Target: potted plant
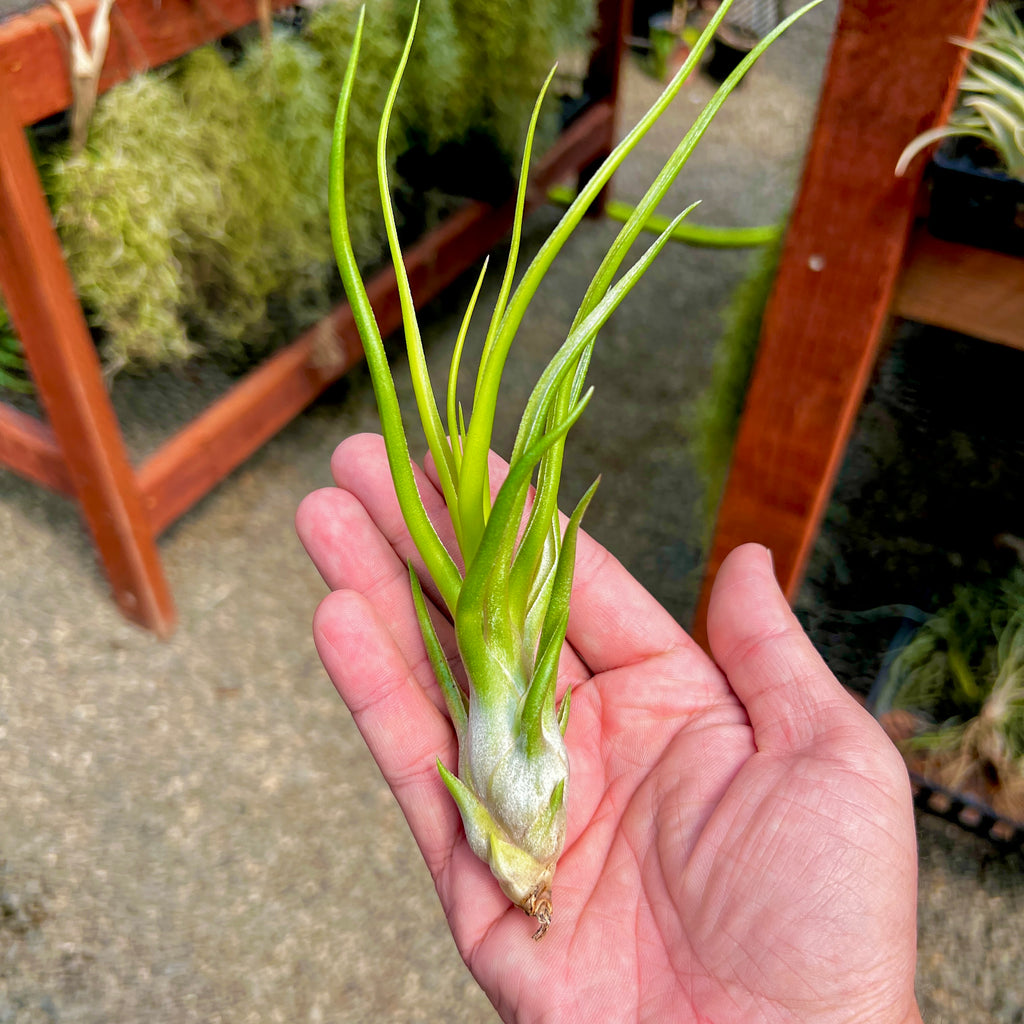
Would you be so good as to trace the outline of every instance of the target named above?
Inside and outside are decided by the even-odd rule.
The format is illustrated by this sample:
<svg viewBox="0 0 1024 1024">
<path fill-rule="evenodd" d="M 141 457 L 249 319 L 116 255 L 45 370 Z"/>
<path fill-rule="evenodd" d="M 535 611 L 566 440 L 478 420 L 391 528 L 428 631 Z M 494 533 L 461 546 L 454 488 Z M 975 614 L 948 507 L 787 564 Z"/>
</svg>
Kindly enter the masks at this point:
<svg viewBox="0 0 1024 1024">
<path fill-rule="evenodd" d="M 975 40 L 953 39 L 954 43 L 970 50 L 970 57 L 961 84 L 957 109 L 946 124 L 921 133 L 906 146 L 896 166 L 901 175 L 918 153 L 939 139 L 943 143 L 932 158 L 929 227 L 935 236 L 1024 256 L 1024 28 L 1017 5 L 999 1 L 990 5 Z"/>
<path fill-rule="evenodd" d="M 783 17 L 781 0 L 738 0 L 732 7 L 716 33 L 711 57 L 705 69 L 709 76 L 718 81 L 723 81 L 761 39 L 774 29 Z"/>
<path fill-rule="evenodd" d="M 688 9 L 688 0 L 674 0 L 669 9 L 651 14 L 648 23 L 648 34 L 650 43 L 649 60 L 649 68 L 652 75 L 660 81 L 666 78 L 684 44 L 683 36 L 686 24 Z"/>
<path fill-rule="evenodd" d="M 989 585 L 958 588 L 951 603 L 927 618 L 895 650 L 872 695 L 872 709 L 903 752 L 910 768 L 932 783 L 980 801 L 1008 821 L 1024 822 L 1024 567 L 1018 567 L 1005 579 Z"/>
</svg>

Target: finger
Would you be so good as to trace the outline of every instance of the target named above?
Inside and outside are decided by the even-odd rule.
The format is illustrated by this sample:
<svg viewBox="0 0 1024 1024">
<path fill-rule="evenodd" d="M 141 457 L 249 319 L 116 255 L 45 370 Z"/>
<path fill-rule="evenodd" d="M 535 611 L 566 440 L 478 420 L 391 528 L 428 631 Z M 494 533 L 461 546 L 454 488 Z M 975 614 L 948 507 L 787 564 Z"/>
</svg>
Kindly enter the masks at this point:
<svg viewBox="0 0 1024 1024">
<path fill-rule="evenodd" d="M 457 809 L 449 796 L 435 766 L 437 757 L 452 768 L 457 763 L 456 740 L 449 722 L 427 697 L 383 622 L 370 602 L 354 591 L 333 592 L 320 605 L 314 619 L 314 639 L 322 661 L 406 817 L 430 871 L 435 875 L 444 868 L 460 835 L 461 825 Z"/>
<path fill-rule="evenodd" d="M 331 461 L 332 474 L 338 486 L 353 493 L 365 508 L 374 523 L 404 563 L 411 560 L 426 591 L 441 608 L 442 603 L 405 523 L 394 487 L 383 439 L 380 435 L 362 434 L 349 437 L 336 448 Z M 418 466 L 413 467 L 417 486 L 426 511 L 440 538 L 462 572 L 462 560 L 457 548 L 449 514 L 442 495 Z"/>
<path fill-rule="evenodd" d="M 869 717 L 830 671 L 802 629 L 775 580 L 770 553 L 760 545 L 748 544 L 734 550 L 723 563 L 713 586 L 708 613 L 708 637 L 713 656 L 746 709 L 758 749 L 790 752 L 807 748 L 848 728 L 862 730 Z"/>
<path fill-rule="evenodd" d="M 321 575 L 332 590 L 347 589 L 358 591 L 374 605 L 383 621 L 387 622 L 397 646 L 418 680 L 438 707 L 443 707 L 443 701 L 425 650 L 411 593 L 407 566 L 380 532 L 359 500 L 352 494 L 339 488 L 325 488 L 310 495 L 301 503 L 296 514 L 296 528 L 302 542 Z M 451 664 L 458 660 L 452 627 L 427 599 L 438 637 Z"/>
<path fill-rule="evenodd" d="M 710 666 L 705 655 L 667 611 L 626 569 L 611 553 L 582 530 L 579 535 L 568 634 L 569 641 L 594 673 L 637 664 L 663 654 L 682 654 L 685 660 L 692 659 L 693 669 L 704 674 Z"/>
</svg>

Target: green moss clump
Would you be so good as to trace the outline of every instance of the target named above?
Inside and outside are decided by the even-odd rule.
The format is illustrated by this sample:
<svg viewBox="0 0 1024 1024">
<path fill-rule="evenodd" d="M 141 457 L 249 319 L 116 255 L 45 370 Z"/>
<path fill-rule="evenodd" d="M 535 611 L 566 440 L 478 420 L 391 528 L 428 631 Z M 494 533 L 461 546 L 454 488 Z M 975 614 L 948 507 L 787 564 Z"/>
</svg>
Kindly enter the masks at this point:
<svg viewBox="0 0 1024 1024">
<path fill-rule="evenodd" d="M 58 154 L 48 174 L 55 219 L 70 270 L 91 323 L 103 330 L 105 362 L 114 370 L 126 367 L 141 369 L 187 359 L 198 351 L 188 336 L 182 316 L 188 290 L 180 258 L 184 244 L 178 213 L 188 208 L 194 220 L 216 222 L 218 203 L 216 185 L 203 174 L 197 135 L 179 91 L 163 76 L 146 74 L 116 87 L 102 98 L 93 117 L 87 148 L 79 155 Z"/>
<path fill-rule="evenodd" d="M 236 74 L 216 47 L 204 47 L 189 54 L 179 65 L 176 80 L 199 143 L 198 170 L 218 189 L 218 214 L 214 220 L 196 217 L 188 207 L 180 211 L 180 224 L 189 241 L 181 256 L 188 284 L 187 317 L 192 333 L 221 358 L 243 361 L 262 352 L 272 339 L 272 327 L 267 305 L 273 295 L 293 296 L 308 284 L 299 272 L 326 258 L 303 229 L 299 203 L 283 145 L 268 132 L 242 77 Z"/>
<path fill-rule="evenodd" d="M 434 153 L 447 143 L 464 138 L 471 128 L 460 92 L 466 86 L 465 45 L 452 9 L 452 0 L 435 0 L 421 7 L 416 39 L 402 88 L 405 95 L 401 112 L 405 122 L 404 132 L 428 153 Z M 416 0 L 395 0 L 395 17 L 400 24 L 409 25 Z"/>
<path fill-rule="evenodd" d="M 269 49 L 257 41 L 249 46 L 237 71 L 257 118 L 283 160 L 275 174 L 278 196 L 285 194 L 284 202 L 304 244 L 282 254 L 285 260 L 285 286 L 271 303 L 270 315 L 292 330 L 310 325 L 327 311 L 334 274 L 325 182 L 328 178 L 335 97 L 330 93 L 322 68 L 322 58 L 306 41 L 289 32 L 277 32 Z"/>
<path fill-rule="evenodd" d="M 597 24 L 595 0 L 549 0 L 548 22 L 550 27 L 552 45 L 556 55 L 565 52 L 583 49 L 588 51 L 590 38 Z"/>
<path fill-rule="evenodd" d="M 91 324 L 98 329 L 107 370 L 142 370 L 203 355 L 246 364 L 324 313 L 333 281 L 326 190 L 332 122 L 363 0 L 336 0 L 316 10 L 303 34 L 279 33 L 268 50 L 256 42 L 233 62 L 216 45 L 195 50 L 169 69 L 147 74 L 110 90 L 97 104 L 86 150 L 75 157 L 59 147 L 40 166 L 71 272 Z M 399 210 L 428 205 L 421 182 L 411 186 L 395 171 L 397 156 L 414 146 L 428 154 L 484 137 L 502 154 L 495 173 L 515 166 L 537 89 L 561 47 L 580 43 L 593 18 L 594 0 L 432 0 L 421 9 L 419 32 L 392 121 L 389 154 L 391 181 L 402 199 Z M 346 149 L 350 227 L 357 256 L 365 266 L 380 258 L 385 239 L 379 204 L 375 152 L 379 120 L 412 16 L 413 0 L 370 0 Z M 460 158 L 481 175 L 477 158 Z"/>
<path fill-rule="evenodd" d="M 556 25 L 552 16 L 556 6 L 548 0 L 451 0 L 453 14 L 464 49 L 465 84 L 458 94 L 461 101 L 457 120 L 491 136 L 504 159 L 514 166 L 521 151 L 538 88 L 550 70 L 557 55 L 554 46 Z M 549 99 L 538 133 L 539 149 L 551 138 L 556 126 L 554 101 Z"/>
<path fill-rule="evenodd" d="M 283 32 L 275 35 L 269 49 L 257 40 L 249 46 L 238 69 L 238 76 L 257 118 L 281 155 L 287 182 L 279 182 L 279 190 L 287 183 L 292 193 L 289 204 L 309 237 L 317 259 L 329 261 L 331 254 L 330 230 L 327 215 L 327 190 L 324 184 L 328 177 L 331 143 L 331 131 L 337 99 L 330 92 L 323 72 L 321 56 L 303 40 L 292 34 Z"/>
</svg>

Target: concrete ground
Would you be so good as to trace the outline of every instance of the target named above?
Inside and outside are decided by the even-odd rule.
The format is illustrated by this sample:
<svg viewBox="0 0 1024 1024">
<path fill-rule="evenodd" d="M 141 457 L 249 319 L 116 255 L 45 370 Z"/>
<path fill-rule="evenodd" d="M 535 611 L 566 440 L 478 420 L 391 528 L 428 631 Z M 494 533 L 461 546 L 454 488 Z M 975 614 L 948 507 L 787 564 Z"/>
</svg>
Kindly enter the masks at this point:
<svg viewBox="0 0 1024 1024">
<path fill-rule="evenodd" d="M 180 611 L 179 630 L 164 644 L 118 617 L 73 506 L 3 471 L 0 491 L 0 1022 L 223 1022 L 488 1021 L 496 1017 L 456 955 L 416 845 L 312 649 L 310 618 L 325 590 L 295 539 L 291 517 L 304 494 L 329 482 L 328 457 L 342 437 L 377 427 L 369 380 L 360 369 L 284 431 L 161 538 L 161 551 Z M 565 495 L 572 501 L 599 471 L 604 479 L 587 524 L 683 622 L 691 615 L 701 566 L 701 487 L 686 449 L 686 408 L 706 386 L 721 310 L 749 264 L 749 254 L 703 252 L 672 245 L 602 336 L 592 368 L 596 399 L 575 431 Z M 926 1020 L 938 1024 L 1024 1021 L 1021 865 L 938 820 L 922 817 L 919 992 Z M 794 189 L 837 3 L 827 0 L 767 57 L 725 110 L 666 205 L 672 209 L 703 197 L 697 216 L 706 223 L 754 224 L 780 219 Z M 508 409 L 517 409 L 567 323 L 615 226 L 587 222 L 554 269 L 511 361 Z M 132 451 L 143 452 L 188 416 L 215 383 L 168 374 L 151 382 L 117 381 L 114 395 Z M 615 184 L 619 198 L 636 199 L 712 87 L 698 79 Z M 464 290 L 433 305 L 425 320 L 432 364 L 447 365 Z M 632 66 L 626 76 L 626 121 L 631 123 L 653 98 L 656 86 Z M 544 209 L 528 222 L 527 248 L 537 247 L 557 215 Z M 507 444 L 514 424 L 511 415 L 498 440 Z"/>
</svg>

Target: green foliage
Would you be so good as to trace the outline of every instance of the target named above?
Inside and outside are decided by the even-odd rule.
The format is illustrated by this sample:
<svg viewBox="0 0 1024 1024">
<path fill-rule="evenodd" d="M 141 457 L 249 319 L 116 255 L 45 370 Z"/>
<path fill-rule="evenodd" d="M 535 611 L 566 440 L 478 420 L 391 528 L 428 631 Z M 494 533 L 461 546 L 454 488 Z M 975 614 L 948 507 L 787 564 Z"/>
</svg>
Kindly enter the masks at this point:
<svg viewBox="0 0 1024 1024">
<path fill-rule="evenodd" d="M 142 370 L 203 355 L 238 363 L 251 360 L 325 313 L 333 280 L 325 187 L 334 110 L 349 56 L 362 0 L 336 0 L 315 11 L 304 33 L 277 32 L 269 51 L 257 40 L 234 62 L 215 45 L 196 50 L 172 66 L 120 85 L 99 99 L 85 151 L 75 157 L 60 145 L 40 157 L 40 169 L 74 280 L 109 370 Z M 593 0 L 500 0 L 432 0 L 421 14 L 421 46 L 407 71 L 409 87 L 395 104 L 388 154 L 393 187 L 422 204 L 395 172 L 396 157 L 414 145 L 429 154 L 476 133 L 493 134 L 508 166 L 514 163 L 534 95 L 561 46 L 578 45 L 593 15 Z M 375 170 L 376 129 L 414 7 L 412 0 L 368 0 L 360 89 L 350 105 L 347 168 L 352 246 L 363 267 L 379 259 L 386 241 Z"/>
<path fill-rule="evenodd" d="M 32 393 L 35 389 L 27 374 L 27 365 L 18 339 L 15 333 L 5 306 L 0 300 L 0 389 L 4 388 L 23 393 Z"/>
<path fill-rule="evenodd" d="M 1010 759 L 1024 758 L 1024 568 L 1018 568 L 1005 579 L 986 586 L 958 588 L 951 603 L 928 618 L 891 662 L 887 684 L 877 703 L 880 712 L 892 707 L 911 709 L 923 715 L 938 728 L 919 736 L 918 745 L 934 749 L 950 745 L 968 723 L 983 717 L 1000 730 L 1007 743 Z"/>
<path fill-rule="evenodd" d="M 433 0 L 419 11 L 418 44 L 410 56 L 406 77 L 406 86 L 396 99 L 397 113 L 405 122 L 405 132 L 429 153 L 433 153 L 449 142 L 463 138 L 472 127 L 461 93 L 466 86 L 466 41 L 455 18 L 451 0 Z M 395 0 L 395 10 L 399 24 L 408 25 L 413 15 L 416 0 Z M 534 84 L 534 91 L 539 85 L 539 78 Z"/>
<path fill-rule="evenodd" d="M 143 368 L 187 359 L 198 350 L 189 339 L 182 318 L 188 290 L 180 258 L 183 247 L 180 213 L 187 210 L 194 223 L 217 223 L 218 199 L 215 184 L 204 177 L 197 136 L 179 91 L 162 75 L 145 75 L 118 86 L 103 97 L 93 117 L 87 149 L 77 155 L 57 154 L 48 176 L 55 219 L 70 270 L 92 323 L 104 332 L 104 356 L 111 367 Z"/>
<path fill-rule="evenodd" d="M 946 137 L 967 136 L 980 140 L 993 154 L 1007 175 L 1024 180 L 1024 26 L 1014 4 L 1005 2 L 992 2 L 974 40 L 958 39 L 952 40 L 970 51 L 967 67 L 961 81 L 957 108 L 946 125 L 926 131 L 915 138 L 900 156 L 896 173 L 902 173 L 916 154 L 932 143 Z"/>
<path fill-rule="evenodd" d="M 576 8 L 575 4 L 545 0 L 450 0 L 453 17 L 463 44 L 464 64 L 464 85 L 455 98 L 462 101 L 453 111 L 455 123 L 482 131 L 491 137 L 499 152 L 511 163 L 522 149 L 525 129 L 529 122 L 538 83 L 543 80 L 558 55 L 558 48 L 571 43 L 567 31 L 571 23 L 582 24 L 583 18 L 569 18 L 564 24 L 558 16 Z M 555 106 L 550 102 L 545 106 L 538 137 L 543 141 L 551 137 L 555 124 Z"/>
<path fill-rule="evenodd" d="M 691 429 L 691 449 L 705 485 L 705 521 L 710 531 L 723 489 L 757 351 L 764 311 L 775 279 L 782 246 L 781 232 L 774 242 L 758 252 L 752 260 L 750 273 L 738 286 L 724 315 L 724 331 L 715 349 L 710 386 L 693 407 Z"/>
<path fill-rule="evenodd" d="M 46 177 L 57 224 L 70 269 L 93 325 L 102 330 L 104 359 L 110 369 L 143 369 L 184 360 L 203 351 L 236 361 L 261 351 L 272 337 L 275 323 L 268 306 L 287 309 L 289 326 L 308 322 L 325 310 L 330 249 L 325 196 L 317 196 L 314 176 L 326 174 L 332 102 L 317 72 L 317 56 L 297 40 L 276 40 L 272 54 L 248 61 L 236 72 L 215 46 L 191 52 L 169 75 L 143 75 L 112 90 L 98 103 L 86 151 L 75 157 L 62 150 L 51 160 Z"/>
<path fill-rule="evenodd" d="M 238 69 L 238 77 L 259 122 L 276 147 L 274 156 L 280 155 L 286 175 L 286 181 L 278 181 L 277 188 L 290 187 L 292 193 L 289 204 L 316 251 L 317 262 L 329 261 L 331 252 L 326 190 L 321 186 L 328 172 L 330 155 L 330 129 L 337 97 L 330 92 L 322 67 L 322 58 L 312 47 L 292 33 L 276 33 L 269 49 L 257 40 L 250 44 Z"/>
<path fill-rule="evenodd" d="M 319 250 L 304 230 L 301 208 L 282 142 L 270 134 L 242 78 L 230 68 L 219 49 L 206 46 L 188 55 L 180 64 L 177 81 L 200 147 L 198 170 L 219 188 L 219 209 L 216 221 L 198 221 L 186 207 L 180 211 L 182 226 L 190 242 L 182 256 L 189 285 L 188 320 L 195 338 L 209 339 L 206 348 L 239 361 L 266 346 L 272 329 L 267 314 L 269 298 L 279 294 L 287 303 L 311 284 L 302 274 L 327 256 L 322 241 Z"/>
</svg>

